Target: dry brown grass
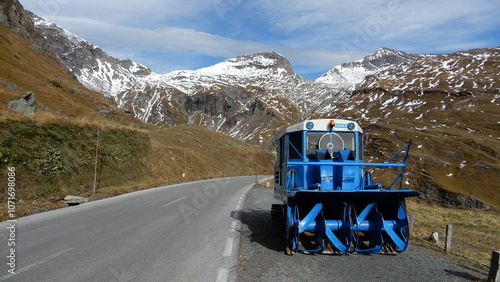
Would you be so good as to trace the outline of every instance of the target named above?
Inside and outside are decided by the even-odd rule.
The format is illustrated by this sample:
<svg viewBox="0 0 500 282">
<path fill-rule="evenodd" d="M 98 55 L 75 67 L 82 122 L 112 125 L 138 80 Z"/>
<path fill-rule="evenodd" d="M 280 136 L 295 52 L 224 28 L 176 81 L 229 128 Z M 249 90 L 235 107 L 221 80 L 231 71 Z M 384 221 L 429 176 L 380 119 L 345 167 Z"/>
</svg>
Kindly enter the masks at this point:
<svg viewBox="0 0 500 282">
<path fill-rule="evenodd" d="M 456 258 L 461 258 L 471 264 L 485 268 L 489 267 L 492 250 L 500 250 L 500 238 L 499 234 L 500 226 L 500 213 L 461 209 L 444 207 L 434 203 L 419 201 L 407 201 L 408 214 L 415 215 L 415 223 L 412 231 L 413 243 L 421 244 L 426 246 L 443 250 L 447 224 L 452 226 L 452 242 L 450 255 Z M 433 233 L 437 231 L 441 240 L 438 247 L 426 239 Z"/>
<path fill-rule="evenodd" d="M 100 115 L 87 115 L 76 118 L 70 118 L 58 115 L 51 112 L 35 112 L 35 113 L 26 115 L 11 111 L 2 111 L 0 114 L 0 122 L 29 122 L 37 126 L 42 126 L 58 124 L 73 126 L 81 128 L 92 127 L 104 129 L 124 130 L 138 132 L 145 134 L 148 132 L 147 128 L 152 128 L 145 124 L 139 127 L 134 123 L 120 123 L 112 119 L 110 119 Z"/>
</svg>

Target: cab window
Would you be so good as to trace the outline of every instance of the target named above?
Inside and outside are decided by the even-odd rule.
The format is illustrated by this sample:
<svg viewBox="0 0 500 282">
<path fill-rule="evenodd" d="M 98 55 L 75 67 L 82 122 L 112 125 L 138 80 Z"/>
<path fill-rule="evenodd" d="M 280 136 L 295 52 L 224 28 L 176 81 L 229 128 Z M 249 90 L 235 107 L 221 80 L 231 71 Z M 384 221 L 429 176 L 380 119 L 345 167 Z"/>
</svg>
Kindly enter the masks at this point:
<svg viewBox="0 0 500 282">
<path fill-rule="evenodd" d="M 316 159 L 316 150 L 320 149 L 319 147 L 319 143 L 322 137 L 329 134 L 334 134 L 342 139 L 343 147 L 338 149 L 339 150 L 343 149 L 352 151 L 352 155 L 356 156 L 356 149 L 355 136 L 354 132 L 317 132 L 311 131 L 307 133 L 307 157 L 310 159 Z"/>
</svg>

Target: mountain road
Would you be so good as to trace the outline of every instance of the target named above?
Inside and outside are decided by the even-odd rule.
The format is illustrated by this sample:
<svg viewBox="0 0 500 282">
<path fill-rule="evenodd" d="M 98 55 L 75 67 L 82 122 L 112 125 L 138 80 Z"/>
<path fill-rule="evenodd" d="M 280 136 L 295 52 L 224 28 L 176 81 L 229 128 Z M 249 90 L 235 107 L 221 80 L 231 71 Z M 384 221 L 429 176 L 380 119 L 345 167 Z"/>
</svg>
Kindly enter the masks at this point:
<svg viewBox="0 0 500 282">
<path fill-rule="evenodd" d="M 239 245 L 237 232 L 240 222 L 238 218 L 244 195 L 255 184 L 255 176 L 247 176 L 207 180 L 173 185 L 150 189 L 21 218 L 16 221 L 0 222 L 0 252 L 1 256 L 0 281 L 220 281 L 232 281 L 236 279 L 237 250 Z M 9 237 L 14 236 L 15 246 L 9 246 Z M 14 251 L 14 265 L 10 264 L 12 251 Z"/>
</svg>

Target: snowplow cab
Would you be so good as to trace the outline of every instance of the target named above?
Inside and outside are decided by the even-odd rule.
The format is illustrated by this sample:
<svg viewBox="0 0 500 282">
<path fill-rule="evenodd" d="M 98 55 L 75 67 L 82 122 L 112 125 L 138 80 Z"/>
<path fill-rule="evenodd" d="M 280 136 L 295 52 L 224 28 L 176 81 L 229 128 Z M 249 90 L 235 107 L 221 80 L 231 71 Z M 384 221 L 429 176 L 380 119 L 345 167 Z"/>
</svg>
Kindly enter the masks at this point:
<svg viewBox="0 0 500 282">
<path fill-rule="evenodd" d="M 290 254 L 297 251 L 314 252 L 357 252 L 374 253 L 386 250 L 401 252 L 408 247 L 408 222 L 404 198 L 419 195 L 414 190 L 402 190 L 405 168 L 411 141 L 384 163 L 365 163 L 363 130 L 356 122 L 342 119 L 317 119 L 308 120 L 286 128 L 278 137 L 274 195 L 276 199 L 282 200 L 283 204 L 272 208 L 273 213 L 279 213 L 285 225 L 286 252 Z M 368 167 L 396 167 L 401 171 L 387 188 L 374 181 Z M 398 155 L 403 155 L 399 163 L 390 163 Z"/>
</svg>

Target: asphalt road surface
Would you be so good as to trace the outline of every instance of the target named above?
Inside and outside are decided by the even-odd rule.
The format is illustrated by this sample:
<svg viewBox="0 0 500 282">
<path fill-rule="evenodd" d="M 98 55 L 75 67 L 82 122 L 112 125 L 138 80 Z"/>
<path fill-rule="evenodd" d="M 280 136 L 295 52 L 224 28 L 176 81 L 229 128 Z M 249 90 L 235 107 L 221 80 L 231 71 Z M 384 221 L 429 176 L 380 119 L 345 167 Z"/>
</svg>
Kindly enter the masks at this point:
<svg viewBox="0 0 500 282">
<path fill-rule="evenodd" d="M 450 260 L 439 253 L 411 244 L 405 252 L 398 254 L 381 254 L 365 255 L 361 254 L 333 255 L 324 254 L 318 255 L 311 255 L 300 253 L 290 256 L 283 254 L 283 247 L 282 230 L 271 221 L 270 212 L 271 203 L 281 203 L 273 199 L 273 190 L 268 188 L 254 187 L 246 196 L 241 217 L 242 224 L 241 229 L 240 250 L 238 268 L 238 280 L 243 282 L 250 281 L 388 281 L 478 281 L 487 277 L 488 273 L 484 270 L 472 268 Z"/>
<path fill-rule="evenodd" d="M 245 194 L 255 184 L 255 176 L 247 176 L 200 181 L 161 187 L 88 203 L 73 207 L 38 214 L 12 221 L 0 223 L 0 281 L 206 281 L 236 281 L 237 257 L 239 243 L 240 211 Z"/>
<path fill-rule="evenodd" d="M 254 186 L 256 176 L 248 176 L 200 181 L 161 187 L 88 203 L 78 206 L 38 214 L 7 222 L 0 223 L 0 281 L 218 281 L 459 281 L 476 281 L 488 275 L 484 271 L 469 268 L 413 245 L 406 252 L 396 255 L 315 255 L 297 254 L 290 256 L 283 254 L 281 231 L 270 221 L 270 205 L 275 202 L 272 189 Z"/>
</svg>

